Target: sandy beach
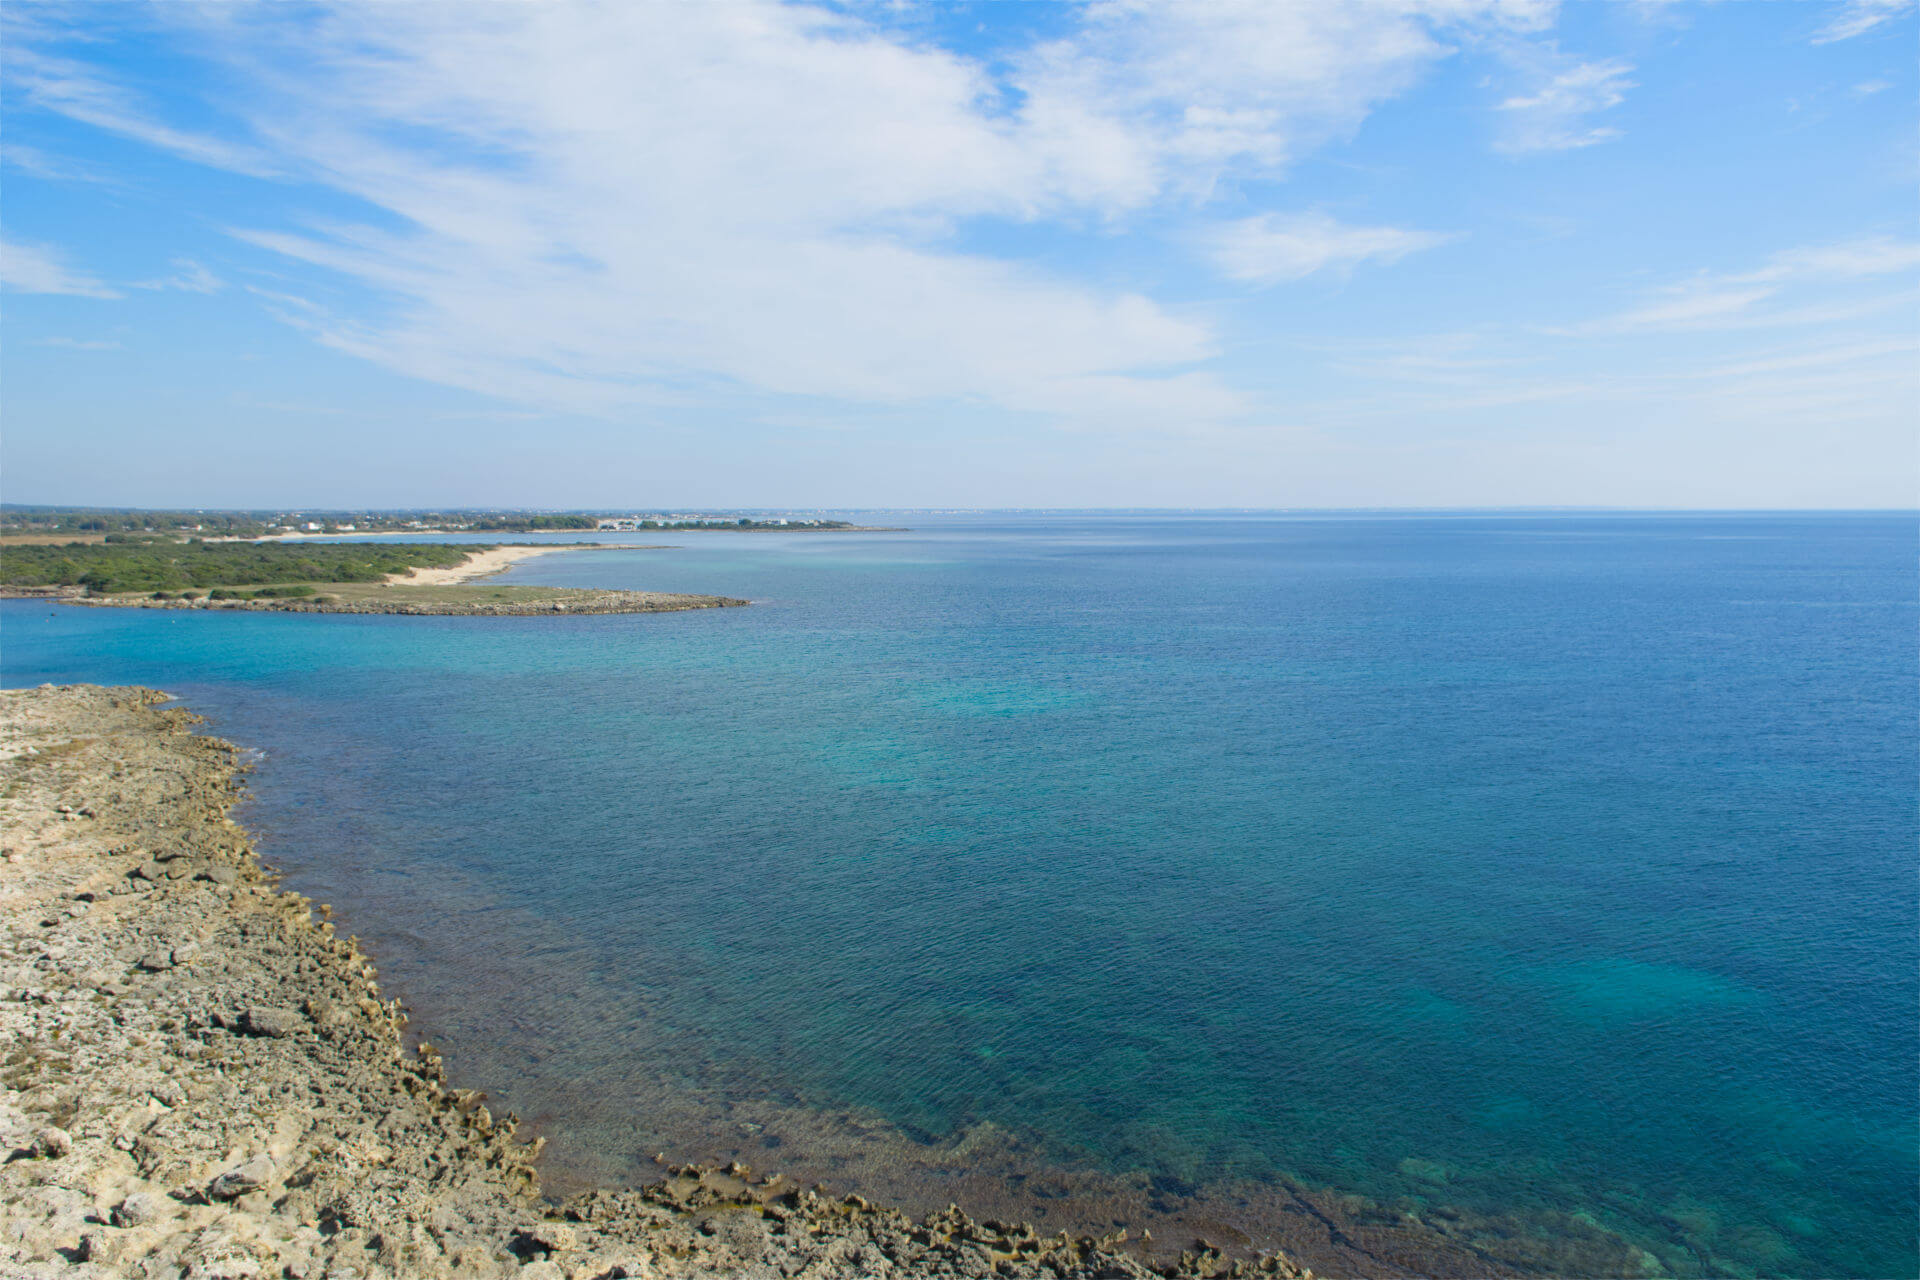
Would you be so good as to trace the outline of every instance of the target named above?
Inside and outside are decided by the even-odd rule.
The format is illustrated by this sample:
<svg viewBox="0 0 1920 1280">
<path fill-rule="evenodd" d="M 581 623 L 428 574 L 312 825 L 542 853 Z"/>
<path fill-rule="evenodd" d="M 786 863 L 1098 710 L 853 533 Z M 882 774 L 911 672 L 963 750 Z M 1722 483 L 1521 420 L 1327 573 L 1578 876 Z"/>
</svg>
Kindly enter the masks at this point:
<svg viewBox="0 0 1920 1280">
<path fill-rule="evenodd" d="M 415 568 L 405 574 L 389 575 L 388 582 L 396 584 L 419 585 L 450 585 L 475 581 L 501 573 L 521 561 L 559 552 L 581 549 L 569 546 L 502 546 L 474 552 L 463 565 L 445 569 Z"/>
</svg>

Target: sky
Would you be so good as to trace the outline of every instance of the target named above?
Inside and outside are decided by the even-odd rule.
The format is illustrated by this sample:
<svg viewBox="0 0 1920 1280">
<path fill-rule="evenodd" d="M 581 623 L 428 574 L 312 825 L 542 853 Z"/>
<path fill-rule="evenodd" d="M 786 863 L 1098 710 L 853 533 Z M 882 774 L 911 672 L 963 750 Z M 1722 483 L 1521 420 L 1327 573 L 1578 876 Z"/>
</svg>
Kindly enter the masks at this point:
<svg viewBox="0 0 1920 1280">
<path fill-rule="evenodd" d="M 8 3 L 0 13 L 0 496 L 9 502 L 188 507 L 1913 507 L 1920 494 L 1920 113 L 1914 0 L 1560 4 L 1534 0 L 1091 0 L 1087 3 L 344 3 Z"/>
</svg>

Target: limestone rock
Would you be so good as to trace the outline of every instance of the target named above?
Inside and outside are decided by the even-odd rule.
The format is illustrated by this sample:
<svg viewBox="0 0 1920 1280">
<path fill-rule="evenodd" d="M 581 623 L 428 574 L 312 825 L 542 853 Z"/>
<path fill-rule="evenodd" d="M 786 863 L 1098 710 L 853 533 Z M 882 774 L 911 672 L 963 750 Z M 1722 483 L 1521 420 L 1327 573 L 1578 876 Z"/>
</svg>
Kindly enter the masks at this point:
<svg viewBox="0 0 1920 1280">
<path fill-rule="evenodd" d="M 262 1188 L 271 1180 L 275 1171 L 273 1163 L 266 1155 L 260 1155 L 215 1177 L 206 1187 L 209 1198 L 221 1201 L 229 1201 Z"/>
<path fill-rule="evenodd" d="M 155 1221 L 167 1213 L 170 1203 L 161 1196 L 148 1192 L 136 1192 L 128 1196 L 112 1209 L 111 1218 L 113 1225 L 124 1228 L 136 1227 Z"/>
<path fill-rule="evenodd" d="M 35 1132 L 31 1149 L 35 1156 L 43 1158 L 59 1158 L 67 1155 L 73 1148 L 73 1139 L 65 1130 L 52 1126 L 45 1126 Z"/>
<path fill-rule="evenodd" d="M 269 1007 L 252 1007 L 243 1014 L 242 1023 L 245 1030 L 251 1035 L 274 1038 L 281 1038 L 292 1034 L 302 1026 L 304 1019 L 302 1014 L 292 1009 Z"/>
</svg>

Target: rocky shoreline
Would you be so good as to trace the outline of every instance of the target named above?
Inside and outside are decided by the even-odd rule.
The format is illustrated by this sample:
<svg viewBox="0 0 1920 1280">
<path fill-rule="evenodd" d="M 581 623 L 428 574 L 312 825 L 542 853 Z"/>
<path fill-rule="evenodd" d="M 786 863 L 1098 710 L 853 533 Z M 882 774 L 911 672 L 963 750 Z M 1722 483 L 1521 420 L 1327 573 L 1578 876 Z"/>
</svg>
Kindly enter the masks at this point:
<svg viewBox="0 0 1920 1280">
<path fill-rule="evenodd" d="M 1025 1225 L 975 1221 L 954 1207 L 917 1220 L 853 1196 L 840 1198 L 741 1166 L 668 1168 L 652 1187 L 583 1193 L 557 1205 L 540 1197 L 537 1142 L 521 1142 L 514 1117 L 494 1117 L 479 1092 L 451 1086 L 435 1051 L 404 1049 L 405 1012 L 381 996 L 373 966 L 351 938 L 336 937 L 329 909 L 278 887 L 228 813 L 239 797 L 237 749 L 193 730 L 198 720 L 152 689 L 45 686 L 0 692 L 0 820 L 6 832 L 0 894 L 0 1150 L 0 1275 L 386 1280 L 399 1277 L 808 1277 L 902 1276 L 1115 1277 L 1309 1274 L 1281 1255 L 1231 1259 L 1199 1242 L 1176 1258 L 1147 1261 L 1126 1251 L 1125 1235 L 1043 1237 Z"/>
<path fill-rule="evenodd" d="M 12 589 L 0 590 L 0 598 L 46 599 L 66 604 L 95 607 L 186 610 L 420 616 L 548 616 L 556 614 L 629 614 L 746 606 L 751 601 L 727 597 L 674 593 L 570 588 L 544 589 L 541 599 L 499 600 L 488 599 L 436 600 L 374 599 L 317 601 L 311 598 L 269 599 L 153 599 L 146 597 L 90 596 L 78 589 Z"/>
</svg>

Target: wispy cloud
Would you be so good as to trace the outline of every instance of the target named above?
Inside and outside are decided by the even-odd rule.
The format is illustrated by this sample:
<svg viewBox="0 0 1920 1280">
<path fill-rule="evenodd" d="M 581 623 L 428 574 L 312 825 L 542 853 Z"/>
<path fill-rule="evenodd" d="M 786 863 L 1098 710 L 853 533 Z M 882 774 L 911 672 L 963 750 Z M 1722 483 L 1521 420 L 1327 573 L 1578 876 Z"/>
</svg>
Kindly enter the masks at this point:
<svg viewBox="0 0 1920 1280">
<path fill-rule="evenodd" d="M 1811 38 L 1814 44 L 1825 44 L 1857 37 L 1915 10 L 1917 0 L 1846 0 L 1831 17 Z"/>
<path fill-rule="evenodd" d="M 1777 291 L 1770 287 L 1742 286 L 1704 277 L 1699 280 L 1666 288 L 1660 300 L 1613 316 L 1599 323 L 1600 328 L 1613 331 L 1709 327 L 1736 317 L 1746 316 L 1754 305 L 1772 296 Z"/>
<path fill-rule="evenodd" d="M 259 148 L 169 126 L 157 119 L 151 106 L 127 89 L 114 84 L 83 62 L 47 53 L 29 41 L 32 36 L 46 37 L 47 32 L 27 26 L 14 28 L 0 52 L 0 64 L 11 82 L 11 88 L 32 106 L 155 146 L 201 164 L 256 176 L 271 176 L 277 171 Z"/>
<path fill-rule="evenodd" d="M 0 240 L 0 286 L 15 292 L 110 299 L 121 297 L 120 293 L 100 280 L 67 266 L 58 251 L 51 247 L 12 240 Z"/>
<path fill-rule="evenodd" d="M 1758 270 L 1738 279 L 1773 282 L 1794 279 L 1855 279 L 1920 269 L 1920 242 L 1903 241 L 1881 236 L 1822 246 L 1800 248 L 1777 254 Z"/>
<path fill-rule="evenodd" d="M 1444 243 L 1452 237 L 1442 233 L 1381 226 L 1357 226 L 1342 223 L 1322 212 L 1298 214 L 1266 214 L 1218 226 L 1201 235 L 1201 245 L 1219 270 L 1232 279 L 1263 284 L 1299 279 L 1324 270 L 1345 270 L 1367 262 L 1386 264 Z"/>
<path fill-rule="evenodd" d="M 1663 288 L 1642 305 L 1580 326 L 1572 332 L 1614 333 L 1830 322 L 1861 311 L 1862 302 L 1823 300 L 1811 306 L 1767 309 L 1761 305 L 1792 291 L 1806 292 L 1920 269 L 1920 244 L 1881 236 L 1780 252 L 1754 270 L 1732 273 L 1703 273 Z M 1882 300 L 1867 300 L 1865 309 L 1877 309 Z"/>
<path fill-rule="evenodd" d="M 1531 93 L 1510 97 L 1500 103 L 1500 110 L 1507 114 L 1507 126 L 1497 144 L 1501 150 L 1514 154 L 1577 149 L 1620 138 L 1620 129 L 1590 123 L 1588 117 L 1619 105 L 1635 83 L 1628 78 L 1633 66 L 1619 61 L 1581 62 L 1549 73 L 1544 83 Z"/>
<path fill-rule="evenodd" d="M 75 163 L 68 158 L 49 154 L 35 147 L 15 142 L 0 145 L 0 164 L 32 177 L 51 181 L 72 182 L 99 185 L 113 185 L 109 179 L 90 168 Z"/>
<path fill-rule="evenodd" d="M 186 258 L 177 258 L 172 261 L 173 275 L 136 283 L 133 287 L 146 290 L 163 291 L 169 290 L 205 294 L 217 293 L 226 287 L 226 283 L 198 261 Z"/>
<path fill-rule="evenodd" d="M 1094 422 L 1205 419 L 1244 412 L 1247 399 L 1202 367 L 1220 348 L 1211 322 L 1130 291 L 1090 285 L 962 247 L 954 232 L 972 218 L 1113 225 L 1150 210 L 1191 234 L 1192 210 L 1235 176 L 1277 176 L 1312 149 L 1346 133 L 1470 38 L 1531 39 L 1552 21 L 1545 0 L 1385 0 L 1377 5 L 1098 0 L 1070 13 L 1069 32 L 988 65 L 825 6 L 765 3 L 629 7 L 317 5 L 291 23 L 282 9 L 166 8 L 153 18 L 185 25 L 196 54 L 218 64 L 204 83 L 237 86 L 190 129 L 169 122 L 133 92 L 44 41 L 15 41 L 14 80 L 31 104 L 213 166 L 322 184 L 365 203 L 367 218 L 236 228 L 241 239 L 359 286 L 314 302 L 272 304 L 322 342 L 413 375 L 538 405 L 592 411 L 696 397 L 721 388 L 889 405 L 947 398 Z M 1430 232 L 1277 219 L 1218 233 L 1227 268 L 1255 280 L 1392 260 L 1435 243 Z"/>
<path fill-rule="evenodd" d="M 70 350 L 96 352 L 123 349 L 123 344 L 115 340 L 84 340 L 67 337 L 49 337 L 37 340 L 36 345 Z"/>
</svg>

